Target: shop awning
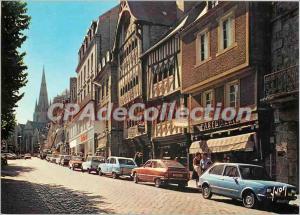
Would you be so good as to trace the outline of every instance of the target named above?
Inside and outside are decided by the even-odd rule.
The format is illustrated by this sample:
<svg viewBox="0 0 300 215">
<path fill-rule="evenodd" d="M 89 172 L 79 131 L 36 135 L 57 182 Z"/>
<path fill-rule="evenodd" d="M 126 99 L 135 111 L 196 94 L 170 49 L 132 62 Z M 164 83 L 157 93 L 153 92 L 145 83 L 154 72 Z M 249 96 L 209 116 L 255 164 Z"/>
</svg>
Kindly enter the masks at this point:
<svg viewBox="0 0 300 215">
<path fill-rule="evenodd" d="M 201 153 L 205 152 L 216 153 L 220 152 L 237 151 L 253 151 L 254 146 L 256 139 L 256 134 L 257 133 L 254 132 L 250 133 L 239 135 L 228 137 L 213 139 L 207 140 L 206 142 L 204 141 L 196 141 L 192 143 L 190 149 L 190 153 L 193 154 L 197 152 L 201 152 Z"/>
<path fill-rule="evenodd" d="M 72 140 L 69 145 L 70 145 L 70 148 L 72 148 L 76 147 L 77 143 L 76 139 L 74 140 Z"/>
<path fill-rule="evenodd" d="M 204 140 L 200 141 L 196 141 L 192 143 L 189 149 L 189 153 L 192 154 L 196 154 L 194 153 L 201 152 L 199 153 L 209 152 L 209 149 L 208 149 L 206 141 L 202 141 Z"/>
</svg>

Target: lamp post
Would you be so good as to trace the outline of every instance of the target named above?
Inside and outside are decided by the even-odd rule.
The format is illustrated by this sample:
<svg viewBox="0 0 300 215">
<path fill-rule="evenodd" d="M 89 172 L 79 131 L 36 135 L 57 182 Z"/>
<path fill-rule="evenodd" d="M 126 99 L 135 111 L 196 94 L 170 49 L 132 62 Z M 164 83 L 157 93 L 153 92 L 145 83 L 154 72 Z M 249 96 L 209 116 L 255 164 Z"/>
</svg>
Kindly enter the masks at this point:
<svg viewBox="0 0 300 215">
<path fill-rule="evenodd" d="M 19 145 L 18 143 L 19 147 L 18 145 L 19 149 L 19 153 L 21 154 L 21 140 L 22 136 L 20 134 L 18 137 L 18 141 Z"/>
</svg>

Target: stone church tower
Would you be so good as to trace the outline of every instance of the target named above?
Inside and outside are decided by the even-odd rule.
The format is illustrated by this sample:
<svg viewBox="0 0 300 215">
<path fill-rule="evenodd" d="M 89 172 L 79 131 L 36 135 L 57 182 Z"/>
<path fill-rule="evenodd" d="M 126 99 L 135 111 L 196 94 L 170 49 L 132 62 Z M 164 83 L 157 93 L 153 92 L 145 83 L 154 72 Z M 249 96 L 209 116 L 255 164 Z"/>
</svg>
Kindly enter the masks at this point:
<svg viewBox="0 0 300 215">
<path fill-rule="evenodd" d="M 34 122 L 47 123 L 49 120 L 47 116 L 47 112 L 49 107 L 47 90 L 45 74 L 44 68 L 43 66 L 42 80 L 40 90 L 39 98 L 38 103 L 36 100 L 35 110 L 33 116 L 33 120 Z"/>
</svg>

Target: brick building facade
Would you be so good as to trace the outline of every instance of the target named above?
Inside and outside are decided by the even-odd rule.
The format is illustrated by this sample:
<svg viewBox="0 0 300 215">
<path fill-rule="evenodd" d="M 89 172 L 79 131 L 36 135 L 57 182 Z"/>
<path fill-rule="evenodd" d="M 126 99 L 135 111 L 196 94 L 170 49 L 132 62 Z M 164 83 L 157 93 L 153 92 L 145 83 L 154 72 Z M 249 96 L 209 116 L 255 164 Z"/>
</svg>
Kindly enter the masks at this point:
<svg viewBox="0 0 300 215">
<path fill-rule="evenodd" d="M 265 122 L 266 113 L 261 111 L 259 100 L 263 95 L 263 83 L 261 78 L 269 67 L 262 62 L 267 61 L 269 46 L 264 41 L 268 41 L 268 21 L 271 7 L 271 3 L 233 2 L 207 2 L 205 7 L 200 13 L 196 6 L 190 14 L 192 20 L 188 22 L 182 33 L 182 77 L 182 92 L 188 96 L 186 105 L 191 110 L 195 108 L 211 106 L 220 108 L 222 114 L 210 113 L 210 119 L 199 118 L 195 120 L 191 119 L 189 128 L 195 144 L 200 141 L 205 145 L 214 160 L 222 161 L 224 156 L 230 156 L 232 161 L 241 161 L 253 162 L 257 160 L 263 162 L 265 155 L 269 153 L 268 128 Z M 237 113 L 243 107 L 250 108 L 251 119 L 240 118 L 236 115 L 227 122 L 220 118 L 227 107 L 234 107 Z M 244 144 L 238 146 L 237 139 L 245 139 Z M 238 147 L 232 150 L 225 144 Z M 260 132 L 261 128 L 266 132 Z"/>
</svg>

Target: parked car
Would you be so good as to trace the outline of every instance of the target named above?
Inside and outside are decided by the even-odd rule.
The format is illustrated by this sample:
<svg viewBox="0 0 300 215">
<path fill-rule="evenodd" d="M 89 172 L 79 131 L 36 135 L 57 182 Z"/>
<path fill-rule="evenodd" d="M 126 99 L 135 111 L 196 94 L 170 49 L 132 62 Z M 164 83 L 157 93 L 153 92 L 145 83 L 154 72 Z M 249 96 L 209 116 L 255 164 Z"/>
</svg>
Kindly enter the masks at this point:
<svg viewBox="0 0 300 215">
<path fill-rule="evenodd" d="M 244 206 L 248 208 L 255 208 L 259 203 L 267 201 L 268 202 L 282 202 L 287 203 L 291 200 L 296 200 L 296 187 L 288 184 L 272 181 L 263 167 L 256 165 L 233 163 L 217 163 L 212 166 L 200 176 L 199 183 L 202 189 L 202 194 L 205 199 L 209 199 L 214 194 L 228 197 L 239 200 L 242 200 Z"/>
<path fill-rule="evenodd" d="M 151 159 L 153 160 L 148 160 L 142 167 L 136 168 L 132 170 L 132 173 L 134 180 L 135 183 L 142 182 L 154 182 L 156 187 L 159 187 L 166 184 L 178 184 L 179 187 L 182 188 L 186 187 L 189 179 L 189 173 L 186 167 L 174 160 L 156 159 Z"/>
<path fill-rule="evenodd" d="M 52 155 L 50 162 L 53 163 L 57 163 L 57 159 L 59 159 L 59 155 L 57 154 L 53 154 L 55 155 Z"/>
<path fill-rule="evenodd" d="M 55 158 L 54 164 L 55 163 L 56 164 L 60 164 L 60 161 L 63 155 L 57 155 Z"/>
<path fill-rule="evenodd" d="M 69 155 L 62 155 L 60 161 L 60 165 L 64 166 L 68 166 L 69 164 L 69 160 L 70 162 L 71 156 Z"/>
<path fill-rule="evenodd" d="M 3 166 L 7 165 L 7 160 L 6 156 L 2 154 L 1 157 L 1 166 Z"/>
<path fill-rule="evenodd" d="M 7 160 L 13 160 L 17 158 L 17 156 L 13 153 L 3 153 L 3 155 L 5 155 Z"/>
<path fill-rule="evenodd" d="M 41 151 L 40 154 L 40 158 L 42 159 L 46 159 L 47 155 L 50 155 L 52 153 L 50 149 L 45 149 Z"/>
<path fill-rule="evenodd" d="M 30 153 L 26 153 L 24 156 L 25 161 L 27 159 L 31 159 L 31 154 Z"/>
<path fill-rule="evenodd" d="M 98 165 L 101 163 L 105 163 L 105 157 L 101 156 L 88 156 L 85 162 L 82 163 L 82 170 L 84 171 L 88 171 L 88 173 L 92 173 L 90 172 L 95 171 L 98 175 Z"/>
<path fill-rule="evenodd" d="M 45 159 L 46 159 L 46 161 L 50 162 L 52 159 L 52 154 L 48 154 Z"/>
<path fill-rule="evenodd" d="M 111 176 L 115 179 L 119 177 L 120 176 L 130 176 L 131 178 L 131 173 L 132 169 L 136 168 L 137 166 L 135 162 L 132 158 L 120 157 L 109 157 L 104 163 L 100 163 L 98 166 L 98 171 L 99 175 L 104 175 L 102 174 L 109 175 L 113 175 Z"/>
<path fill-rule="evenodd" d="M 69 162 L 69 168 L 73 170 L 77 169 L 81 169 L 82 171 L 82 164 L 84 160 L 81 156 L 72 156 L 70 161 Z"/>
</svg>

